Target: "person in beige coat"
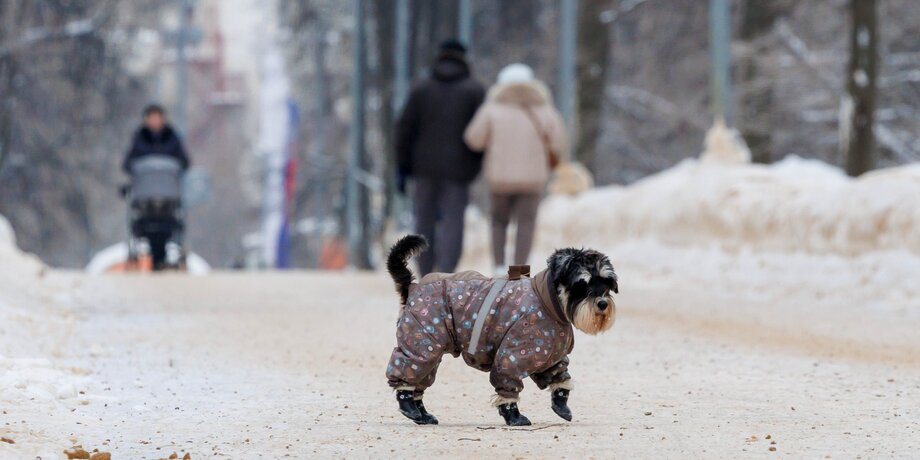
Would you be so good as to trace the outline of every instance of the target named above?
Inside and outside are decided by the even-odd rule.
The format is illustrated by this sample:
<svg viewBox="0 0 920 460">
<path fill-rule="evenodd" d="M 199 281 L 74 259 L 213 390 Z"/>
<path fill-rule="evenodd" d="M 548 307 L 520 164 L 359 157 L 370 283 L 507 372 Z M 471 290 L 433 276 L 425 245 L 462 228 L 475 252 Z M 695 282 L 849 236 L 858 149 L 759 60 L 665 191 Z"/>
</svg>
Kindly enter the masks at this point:
<svg viewBox="0 0 920 460">
<path fill-rule="evenodd" d="M 526 264 L 533 243 L 538 206 L 551 173 L 549 157 L 564 158 L 568 144 L 565 122 L 553 105 L 550 94 L 545 84 L 535 78 L 531 68 L 523 64 L 513 64 L 506 67 L 499 73 L 496 85 L 489 90 L 485 104 L 480 107 L 464 133 L 464 141 L 473 151 L 484 151 L 484 176 L 490 191 L 493 259 L 497 271 L 504 272 L 507 229 L 513 219 L 517 225 L 517 231 L 513 264 Z"/>
</svg>

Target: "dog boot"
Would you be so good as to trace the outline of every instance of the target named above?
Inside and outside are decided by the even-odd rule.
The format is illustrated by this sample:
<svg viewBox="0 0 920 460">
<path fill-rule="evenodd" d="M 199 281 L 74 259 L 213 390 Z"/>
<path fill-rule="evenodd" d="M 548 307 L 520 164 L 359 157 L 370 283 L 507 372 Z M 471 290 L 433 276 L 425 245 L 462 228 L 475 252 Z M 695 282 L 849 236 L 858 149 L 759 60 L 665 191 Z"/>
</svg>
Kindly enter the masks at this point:
<svg viewBox="0 0 920 460">
<path fill-rule="evenodd" d="M 405 416 L 418 424 L 422 424 L 423 417 L 419 409 L 418 405 L 413 396 L 413 391 L 399 390 L 396 395 L 399 406 L 399 411 Z"/>
<path fill-rule="evenodd" d="M 530 420 L 525 416 L 521 414 L 516 403 L 506 403 L 498 406 L 500 415 L 504 418 L 506 425 L 513 426 L 527 426 L 531 425 Z"/>
<path fill-rule="evenodd" d="M 567 401 L 569 396 L 569 390 L 560 388 L 553 391 L 551 399 L 551 407 L 554 412 L 567 421 L 572 421 L 572 415 L 571 411 L 567 405 Z"/>
<path fill-rule="evenodd" d="M 421 415 L 421 421 L 417 421 L 416 423 L 421 424 L 431 424 L 436 425 L 439 423 L 437 418 L 432 414 L 427 411 L 421 399 L 417 400 L 416 401 L 418 409 Z"/>
</svg>

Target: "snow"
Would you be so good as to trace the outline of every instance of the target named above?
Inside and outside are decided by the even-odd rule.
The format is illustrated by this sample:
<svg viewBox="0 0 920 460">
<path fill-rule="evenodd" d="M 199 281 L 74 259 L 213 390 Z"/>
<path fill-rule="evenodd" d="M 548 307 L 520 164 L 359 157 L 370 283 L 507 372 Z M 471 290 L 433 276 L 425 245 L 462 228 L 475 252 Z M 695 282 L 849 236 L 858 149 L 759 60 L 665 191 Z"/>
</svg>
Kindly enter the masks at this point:
<svg viewBox="0 0 920 460">
<path fill-rule="evenodd" d="M 87 273 L 96 275 L 105 273 L 108 269 L 117 264 L 125 262 L 128 258 L 128 248 L 127 243 L 117 243 L 102 250 L 95 254 L 85 269 Z M 195 253 L 190 253 L 186 255 L 186 265 L 187 273 L 194 275 L 203 275 L 210 272 L 210 265 L 202 257 Z"/>
<path fill-rule="evenodd" d="M 599 188 L 577 196 L 549 196 L 540 209 L 538 254 L 553 245 L 591 245 L 607 247 L 638 238 L 655 240 L 674 247 L 714 247 L 730 251 L 746 248 L 752 250 L 854 256 L 876 251 L 901 251 L 920 254 L 920 207 L 915 205 L 920 193 L 920 164 L 876 171 L 853 180 L 838 169 L 819 162 L 791 156 L 771 166 L 707 164 L 696 160 L 687 160 L 670 169 L 644 179 L 628 187 L 612 186 Z M 473 221 L 472 226 L 485 224 Z"/>
<path fill-rule="evenodd" d="M 805 299 L 828 304 L 850 300 L 868 308 L 883 309 L 920 315 L 920 289 L 914 279 L 920 271 L 920 164 L 880 170 L 853 179 L 837 168 L 818 161 L 791 156 L 771 166 L 749 164 L 750 153 L 734 131 L 717 124 L 707 136 L 706 149 L 700 160 L 691 159 L 630 185 L 601 187 L 578 195 L 551 194 L 541 206 L 531 263 L 536 270 L 545 265 L 542 259 L 560 246 L 592 247 L 610 255 L 626 286 L 638 284 L 669 288 L 695 286 L 731 286 L 732 294 L 755 300 Z M 462 267 L 483 270 L 490 268 L 488 220 L 477 209 L 467 213 L 467 239 Z"/>
<path fill-rule="evenodd" d="M 4 414 L 26 409 L 48 412 L 79 404 L 87 385 L 87 378 L 75 370 L 62 368 L 54 363 L 54 355 L 60 352 L 60 344 L 73 324 L 73 318 L 66 308 L 50 309 L 36 300 L 42 296 L 51 297 L 60 305 L 67 305 L 71 300 L 67 294 L 45 283 L 46 266 L 36 257 L 23 252 L 16 247 L 14 233 L 8 221 L 0 215 L 0 406 Z M 57 454 L 52 454 L 43 447 L 25 443 L 12 444 L 0 443 L 0 458 L 33 458 L 37 455 L 43 458 L 56 458 Z M 0 435 L 14 439 L 18 437 L 14 428 L 0 426 Z"/>
<path fill-rule="evenodd" d="M 920 208 L 920 165 L 881 170 L 854 179 L 823 163 L 791 157 L 771 166 L 750 164 L 735 132 L 720 126 L 707 139 L 706 160 L 690 160 L 631 185 L 603 187 L 575 195 L 555 194 L 541 206 L 533 266 L 559 246 L 595 247 L 611 256 L 620 277 L 619 320 L 612 334 L 594 340 L 580 336 L 572 361 L 581 380 L 572 404 L 579 417 L 575 425 L 560 425 L 531 386 L 525 391 L 526 409 L 542 430 L 517 444 L 529 456 L 543 452 L 542 440 L 592 456 L 642 452 L 661 457 L 686 456 L 687 449 L 732 458 L 749 448 L 768 449 L 748 439 L 771 433 L 786 451 L 806 456 L 878 454 L 872 440 L 888 435 L 892 452 L 911 452 L 916 439 L 899 420 L 912 420 L 919 387 L 916 326 L 920 321 Z M 392 322 L 397 309 L 391 283 L 383 274 L 263 274 L 212 273 L 207 276 L 108 277 L 50 271 L 35 257 L 18 250 L 10 224 L 0 216 L 0 411 L 14 423 L 0 425 L 0 433 L 17 444 L 0 443 L 0 458 L 55 458 L 76 439 L 136 458 L 159 454 L 154 446 L 232 453 L 232 457 L 292 453 L 308 456 L 351 456 L 368 449 L 401 456 L 440 454 L 444 439 L 482 438 L 470 449 L 491 449 L 522 433 L 475 428 L 498 422 L 486 403 L 490 390 L 482 376 L 449 359 L 431 393 L 431 406 L 445 422 L 438 431 L 419 431 L 397 415 L 380 372 L 392 343 Z M 489 220 L 470 207 L 463 268 L 489 270 Z M 865 430 L 867 437 L 846 435 L 853 429 Z M 503 457 L 523 453 L 500 447 Z M 610 429 L 621 432 L 609 443 Z"/>
</svg>

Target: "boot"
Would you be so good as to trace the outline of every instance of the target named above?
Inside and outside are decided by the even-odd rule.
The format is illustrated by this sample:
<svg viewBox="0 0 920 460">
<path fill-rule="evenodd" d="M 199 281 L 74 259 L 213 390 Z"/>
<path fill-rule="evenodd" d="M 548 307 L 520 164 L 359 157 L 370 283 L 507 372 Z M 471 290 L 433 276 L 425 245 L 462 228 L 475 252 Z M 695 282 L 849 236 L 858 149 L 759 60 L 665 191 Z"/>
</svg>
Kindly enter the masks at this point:
<svg viewBox="0 0 920 460">
<path fill-rule="evenodd" d="M 506 403 L 498 406 L 499 413 L 504 418 L 506 425 L 513 426 L 527 426 L 531 425 L 530 420 L 525 416 L 521 414 L 516 403 Z"/>
<path fill-rule="evenodd" d="M 567 401 L 569 396 L 569 390 L 565 389 L 558 389 L 552 392 L 551 405 L 552 410 L 559 416 L 567 421 L 572 421 L 572 415 L 571 411 L 567 405 Z"/>
<path fill-rule="evenodd" d="M 427 411 L 421 399 L 415 401 L 421 415 L 421 421 L 417 421 L 416 423 L 421 424 L 431 424 L 436 425 L 439 423 L 437 418 L 432 414 Z"/>
<path fill-rule="evenodd" d="M 399 410 L 402 414 L 416 423 L 421 424 L 423 417 L 413 396 L 413 392 L 406 390 L 399 390 L 396 394 L 397 402 L 398 400 Z"/>
</svg>

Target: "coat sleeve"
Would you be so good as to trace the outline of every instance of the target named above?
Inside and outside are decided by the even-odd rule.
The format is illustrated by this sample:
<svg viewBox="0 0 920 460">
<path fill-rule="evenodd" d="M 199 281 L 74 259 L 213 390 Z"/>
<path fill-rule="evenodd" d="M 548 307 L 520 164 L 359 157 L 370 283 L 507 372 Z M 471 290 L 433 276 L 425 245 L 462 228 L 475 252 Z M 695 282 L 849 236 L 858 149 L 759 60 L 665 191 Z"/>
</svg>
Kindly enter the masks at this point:
<svg viewBox="0 0 920 460">
<path fill-rule="evenodd" d="M 134 160 L 139 154 L 139 151 L 137 146 L 138 142 L 138 136 L 139 135 L 135 134 L 131 141 L 131 145 L 126 153 L 122 163 L 122 169 L 126 174 L 131 174 L 131 164 Z"/>
<path fill-rule="evenodd" d="M 187 170 L 191 163 L 190 159 L 184 147 L 182 140 L 177 135 L 176 140 L 174 151 L 174 155 L 179 162 L 183 170 Z"/>
<path fill-rule="evenodd" d="M 572 379 L 568 371 L 569 358 L 566 355 L 563 359 L 546 370 L 532 374 L 531 377 L 538 387 L 542 390 L 553 384 L 561 383 Z"/>
<path fill-rule="evenodd" d="M 400 172 L 406 174 L 411 174 L 412 153 L 412 147 L 416 140 L 418 131 L 420 97 L 419 88 L 414 88 L 411 93 L 397 121 L 395 145 L 396 161 L 397 166 Z"/>
<path fill-rule="evenodd" d="M 562 159 L 568 158 L 569 143 L 567 130 L 565 122 L 560 113 L 554 108 L 550 108 L 550 122 L 548 132 L 551 150 Z"/>
<path fill-rule="evenodd" d="M 491 136 L 491 121 L 490 108 L 488 104 L 480 106 L 472 120 L 467 127 L 464 133 L 464 141 L 471 150 L 478 152 L 484 152 L 489 143 Z"/>
</svg>

